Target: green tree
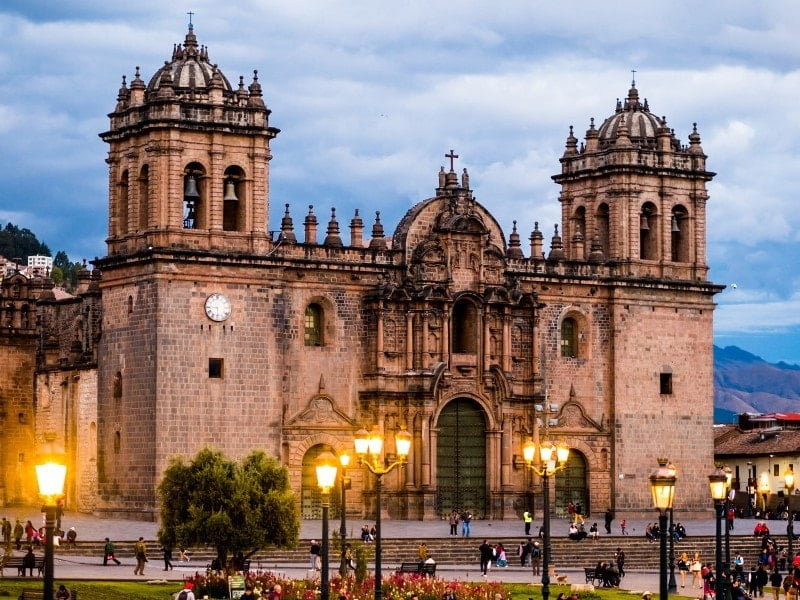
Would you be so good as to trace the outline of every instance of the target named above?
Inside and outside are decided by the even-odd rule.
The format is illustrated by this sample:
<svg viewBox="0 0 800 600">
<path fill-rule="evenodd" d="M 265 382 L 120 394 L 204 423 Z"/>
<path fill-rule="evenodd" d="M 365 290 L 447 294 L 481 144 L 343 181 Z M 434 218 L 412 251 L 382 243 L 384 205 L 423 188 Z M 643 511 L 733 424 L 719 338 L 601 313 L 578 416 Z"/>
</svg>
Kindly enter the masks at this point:
<svg viewBox="0 0 800 600">
<path fill-rule="evenodd" d="M 259 451 L 251 453 L 238 464 L 225 458 L 220 452 L 206 448 L 200 451 L 191 462 L 186 463 L 180 458 L 174 460 L 166 470 L 158 489 L 161 502 L 161 526 L 158 536 L 160 543 L 169 547 L 214 546 L 221 566 L 226 566 L 228 555 L 245 558 L 271 545 L 288 548 L 296 546 L 299 532 L 299 513 L 289 483 L 288 470 L 271 457 Z"/>
<path fill-rule="evenodd" d="M 38 240 L 35 234 L 26 228 L 20 228 L 9 222 L 0 231 L 0 255 L 10 259 L 16 258 L 25 263 L 30 255 L 51 255 L 50 249 Z"/>
</svg>

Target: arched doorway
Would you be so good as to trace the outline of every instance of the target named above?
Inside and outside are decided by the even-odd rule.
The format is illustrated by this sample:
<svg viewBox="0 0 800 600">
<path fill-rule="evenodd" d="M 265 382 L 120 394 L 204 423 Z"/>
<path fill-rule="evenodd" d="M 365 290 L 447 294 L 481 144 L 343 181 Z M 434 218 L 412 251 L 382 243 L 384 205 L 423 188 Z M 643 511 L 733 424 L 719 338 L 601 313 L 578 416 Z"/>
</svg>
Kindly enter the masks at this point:
<svg viewBox="0 0 800 600">
<path fill-rule="evenodd" d="M 483 517 L 487 513 L 486 492 L 486 419 L 480 406 L 473 400 L 461 398 L 450 402 L 442 411 L 438 419 L 437 456 L 437 511 L 439 515 L 449 514 L 453 509 L 471 511 L 475 517 Z"/>
<path fill-rule="evenodd" d="M 586 460 L 583 454 L 573 449 L 570 453 L 565 469 L 561 472 L 557 473 L 555 477 L 555 514 L 560 515 L 567 514 L 569 501 L 581 507 L 584 516 L 589 516 L 589 498 L 587 486 L 587 475 Z"/>
<path fill-rule="evenodd" d="M 321 494 L 317 483 L 316 468 L 317 456 L 326 451 L 338 455 L 331 446 L 321 444 L 310 447 L 304 456 L 302 463 L 301 488 L 301 519 L 322 519 L 322 509 Z M 337 473 L 336 483 L 330 494 L 330 506 L 329 515 L 331 519 L 340 517 L 341 479 Z"/>
</svg>

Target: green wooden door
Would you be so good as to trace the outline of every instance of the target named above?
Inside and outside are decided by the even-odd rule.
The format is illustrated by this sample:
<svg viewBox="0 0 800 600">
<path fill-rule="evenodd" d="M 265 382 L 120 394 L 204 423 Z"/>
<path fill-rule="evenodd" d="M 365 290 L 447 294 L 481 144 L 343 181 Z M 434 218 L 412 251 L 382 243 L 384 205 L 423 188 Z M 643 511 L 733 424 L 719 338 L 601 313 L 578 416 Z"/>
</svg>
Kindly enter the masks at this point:
<svg viewBox="0 0 800 600">
<path fill-rule="evenodd" d="M 456 399 L 448 404 L 442 411 L 438 419 L 437 458 L 437 512 L 441 515 L 449 514 L 453 510 L 470 510 L 477 519 L 486 515 L 486 439 L 485 435 L 486 421 L 482 410 L 476 402 L 468 399 Z"/>
<path fill-rule="evenodd" d="M 586 460 L 580 452 L 571 449 L 566 467 L 563 471 L 556 474 L 555 479 L 555 514 L 562 516 L 568 513 L 568 505 L 571 501 L 577 506 L 581 506 L 585 517 L 589 516 L 589 500 L 587 484 Z"/>
</svg>

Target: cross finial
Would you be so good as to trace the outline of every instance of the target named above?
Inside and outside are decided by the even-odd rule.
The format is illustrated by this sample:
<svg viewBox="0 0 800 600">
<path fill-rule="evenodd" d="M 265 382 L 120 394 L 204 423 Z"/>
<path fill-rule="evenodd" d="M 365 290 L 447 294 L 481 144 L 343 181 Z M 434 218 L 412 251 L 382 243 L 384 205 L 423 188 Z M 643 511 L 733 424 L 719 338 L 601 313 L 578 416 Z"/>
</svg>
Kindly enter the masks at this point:
<svg viewBox="0 0 800 600">
<path fill-rule="evenodd" d="M 190 11 L 186 13 L 189 17 L 189 27 L 192 28 L 193 26 L 192 22 L 192 18 L 195 13 Z"/>
<path fill-rule="evenodd" d="M 635 75 L 637 71 L 634 69 L 631 70 L 632 74 L 632 87 L 635 87 L 636 84 L 635 79 Z"/>
<path fill-rule="evenodd" d="M 454 159 L 459 157 L 459 155 L 455 154 L 453 149 L 451 149 L 449 154 L 446 154 L 445 157 L 450 159 L 450 170 L 453 171 L 454 169 Z"/>
</svg>

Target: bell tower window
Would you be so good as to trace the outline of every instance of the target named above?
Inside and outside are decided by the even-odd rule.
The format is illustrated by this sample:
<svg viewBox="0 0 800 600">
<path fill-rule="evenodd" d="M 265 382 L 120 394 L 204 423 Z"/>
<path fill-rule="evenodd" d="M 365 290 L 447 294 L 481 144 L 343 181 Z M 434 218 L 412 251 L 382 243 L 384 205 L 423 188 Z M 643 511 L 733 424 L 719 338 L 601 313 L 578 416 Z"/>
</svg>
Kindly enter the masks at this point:
<svg viewBox="0 0 800 600">
<path fill-rule="evenodd" d="M 473 354 L 477 352 L 478 319 L 477 310 L 474 304 L 470 301 L 466 299 L 461 299 L 454 304 L 452 316 L 452 353 Z"/>
<path fill-rule="evenodd" d="M 607 203 L 601 203 L 596 214 L 596 229 L 598 234 L 604 257 L 609 258 L 610 256 L 610 243 L 609 226 L 610 222 L 609 215 L 609 208 Z"/>
<path fill-rule="evenodd" d="M 129 191 L 129 175 L 126 169 L 122 174 L 119 186 L 118 215 L 118 235 L 125 235 L 128 231 L 128 217 L 129 201 L 128 197 Z"/>
<path fill-rule="evenodd" d="M 244 172 L 238 167 L 230 167 L 226 169 L 223 184 L 223 231 L 242 231 L 244 228 Z"/>
<path fill-rule="evenodd" d="M 149 218 L 149 169 L 148 165 L 144 165 L 141 169 L 140 173 L 139 182 L 139 230 L 144 231 L 148 228 Z"/>
<path fill-rule="evenodd" d="M 561 356 L 567 358 L 574 358 L 578 356 L 578 325 L 575 319 L 571 317 L 563 318 L 561 325 L 561 337 L 560 341 L 561 347 Z"/>
<path fill-rule="evenodd" d="M 190 163 L 184 172 L 183 213 L 183 227 L 186 229 L 197 229 L 204 228 L 204 208 L 203 204 L 204 196 L 204 179 L 205 171 L 200 163 Z"/>
<path fill-rule="evenodd" d="M 640 237 L 640 259 L 645 260 L 658 260 L 658 226 L 656 209 L 653 204 L 648 202 L 644 204 L 640 213 L 639 221 Z"/>
<path fill-rule="evenodd" d="M 671 260 L 675 262 L 690 262 L 689 251 L 689 224 L 688 213 L 683 206 L 677 206 L 673 208 L 670 221 L 671 241 Z"/>
</svg>

